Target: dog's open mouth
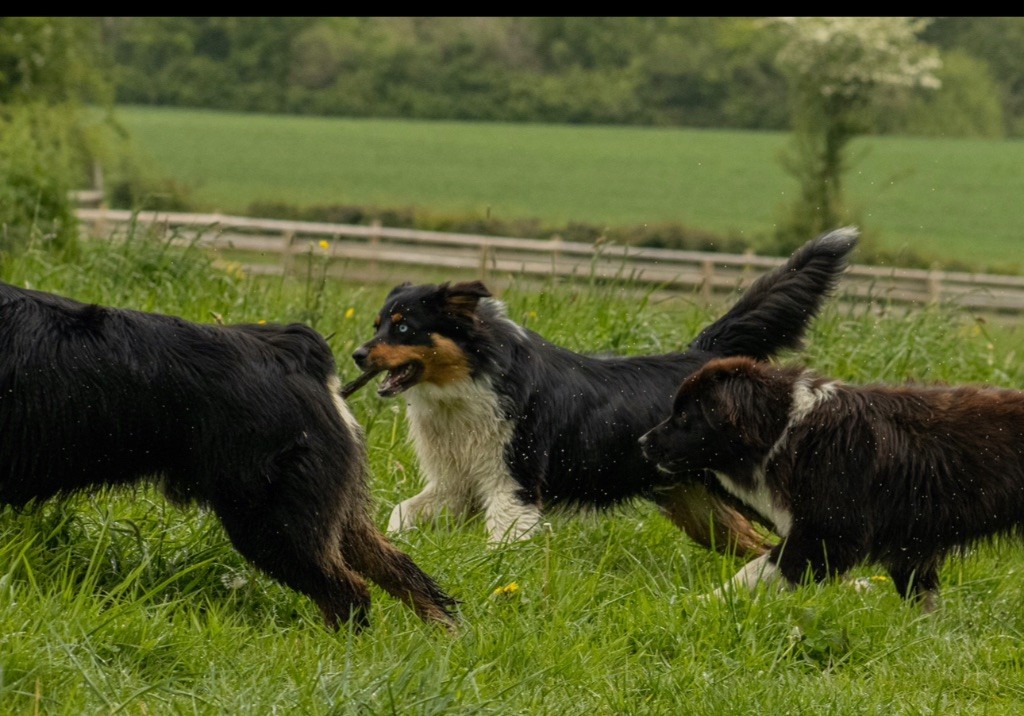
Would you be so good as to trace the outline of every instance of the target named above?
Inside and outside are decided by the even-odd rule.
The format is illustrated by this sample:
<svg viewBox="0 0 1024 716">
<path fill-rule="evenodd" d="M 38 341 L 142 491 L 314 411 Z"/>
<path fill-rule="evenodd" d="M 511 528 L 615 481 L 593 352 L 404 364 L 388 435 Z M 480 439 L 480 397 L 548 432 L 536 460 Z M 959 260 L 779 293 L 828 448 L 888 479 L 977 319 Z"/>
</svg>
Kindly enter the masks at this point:
<svg viewBox="0 0 1024 716">
<path fill-rule="evenodd" d="M 378 386 L 377 393 L 382 397 L 390 397 L 400 393 L 415 385 L 419 380 L 424 370 L 423 364 L 417 361 L 411 361 L 389 371 L 385 377 Z"/>
</svg>

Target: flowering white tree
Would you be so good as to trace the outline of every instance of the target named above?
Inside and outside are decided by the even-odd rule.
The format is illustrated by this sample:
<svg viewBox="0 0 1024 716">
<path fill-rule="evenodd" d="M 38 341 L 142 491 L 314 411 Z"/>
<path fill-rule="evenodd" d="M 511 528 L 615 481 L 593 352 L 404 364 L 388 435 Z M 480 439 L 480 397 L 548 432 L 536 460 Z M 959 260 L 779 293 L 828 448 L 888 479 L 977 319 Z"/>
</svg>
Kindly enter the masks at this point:
<svg viewBox="0 0 1024 716">
<path fill-rule="evenodd" d="M 767 24 L 782 33 L 783 42 L 776 61 L 788 80 L 792 104 L 791 112 L 794 144 L 782 157 L 783 167 L 799 181 L 801 194 L 779 232 L 780 248 L 790 249 L 792 243 L 806 240 L 807 235 L 831 229 L 848 221 L 842 195 L 842 175 L 846 168 L 846 151 L 852 138 L 868 129 L 865 125 L 866 110 L 890 92 L 908 91 L 916 88 L 937 89 L 940 84 L 935 72 L 942 66 L 937 51 L 916 39 L 928 20 L 903 17 L 794 17 L 766 19 Z"/>
</svg>

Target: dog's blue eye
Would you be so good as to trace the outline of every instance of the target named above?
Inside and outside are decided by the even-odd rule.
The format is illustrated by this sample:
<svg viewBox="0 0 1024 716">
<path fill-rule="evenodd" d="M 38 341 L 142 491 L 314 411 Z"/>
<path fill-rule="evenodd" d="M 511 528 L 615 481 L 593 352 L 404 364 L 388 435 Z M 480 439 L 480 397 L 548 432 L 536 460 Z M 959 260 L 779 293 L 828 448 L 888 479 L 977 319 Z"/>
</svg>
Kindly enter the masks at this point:
<svg viewBox="0 0 1024 716">
<path fill-rule="evenodd" d="M 408 325 L 404 324 L 398 324 L 396 328 L 396 330 L 400 333 L 404 333 L 408 331 Z"/>
</svg>

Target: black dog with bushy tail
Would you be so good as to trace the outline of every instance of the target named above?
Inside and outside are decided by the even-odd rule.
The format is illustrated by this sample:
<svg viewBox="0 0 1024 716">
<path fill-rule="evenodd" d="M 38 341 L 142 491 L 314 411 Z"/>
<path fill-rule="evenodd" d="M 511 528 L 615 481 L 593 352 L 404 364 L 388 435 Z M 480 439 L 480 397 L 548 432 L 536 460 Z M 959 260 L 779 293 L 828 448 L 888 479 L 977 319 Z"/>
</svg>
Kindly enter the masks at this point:
<svg viewBox="0 0 1024 716">
<path fill-rule="evenodd" d="M 422 618 L 451 626 L 453 600 L 378 531 L 368 515 L 367 466 L 362 432 L 340 395 L 333 354 L 322 337 L 306 325 L 199 325 L 176 317 L 84 304 L 54 295 L 0 284 L 0 502 L 17 506 L 99 486 L 129 484 L 150 477 L 161 479 L 166 494 L 176 501 L 196 501 L 213 509 L 238 552 L 267 574 L 314 599 L 331 628 L 351 618 L 365 624 L 370 598 L 364 576 L 410 605 Z"/>
<path fill-rule="evenodd" d="M 755 555 L 765 551 L 763 538 L 737 510 L 738 502 L 699 474 L 665 475 L 643 458 L 636 439 L 663 418 L 681 381 L 712 358 L 742 354 L 762 359 L 799 346 L 808 326 L 838 282 L 858 235 L 854 229 L 840 229 L 807 242 L 782 266 L 759 278 L 724 316 L 705 328 L 685 351 L 654 356 L 604 357 L 581 355 L 552 344 L 509 319 L 504 308 L 480 282 L 396 287 L 387 297 L 376 321 L 376 334 L 352 356 L 366 375 L 387 372 L 377 391 L 383 396 L 406 395 L 410 432 L 426 484 L 424 491 L 394 507 L 388 529 L 406 529 L 446 508 L 460 515 L 483 510 L 491 540 L 527 538 L 536 528 L 545 509 L 561 505 L 604 508 L 636 497 L 654 500 L 672 521 L 700 544 Z"/>
</svg>

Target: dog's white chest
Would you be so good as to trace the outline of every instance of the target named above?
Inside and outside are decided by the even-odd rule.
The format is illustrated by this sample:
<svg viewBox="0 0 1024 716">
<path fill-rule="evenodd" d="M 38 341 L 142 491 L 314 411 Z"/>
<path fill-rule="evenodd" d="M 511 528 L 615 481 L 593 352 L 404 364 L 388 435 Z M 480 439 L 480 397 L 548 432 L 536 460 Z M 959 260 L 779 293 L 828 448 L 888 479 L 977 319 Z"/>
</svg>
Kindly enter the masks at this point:
<svg viewBox="0 0 1024 716">
<path fill-rule="evenodd" d="M 825 383 L 814 386 L 809 378 L 802 378 L 793 385 L 792 399 L 787 422 L 776 442 L 771 446 L 759 467 L 753 471 L 751 485 L 737 482 L 723 472 L 715 471 L 715 475 L 725 489 L 766 518 L 772 521 L 778 534 L 784 537 L 788 535 L 792 526 L 792 512 L 773 495 L 765 476 L 765 471 L 774 458 L 786 448 L 791 430 L 802 421 L 821 404 L 835 397 L 837 388 L 834 382 Z"/>
<path fill-rule="evenodd" d="M 722 486 L 729 492 L 773 523 L 776 533 L 782 537 L 787 536 L 792 526 L 792 515 L 789 510 L 777 504 L 766 484 L 763 471 L 757 470 L 754 475 L 754 488 L 749 488 L 736 482 L 727 474 L 715 471 L 716 476 Z"/>
<path fill-rule="evenodd" d="M 442 387 L 426 384 L 418 385 L 407 393 L 410 435 L 425 479 L 437 489 L 456 492 L 472 491 L 475 497 L 483 497 L 510 479 L 504 460 L 504 450 L 512 435 L 513 423 L 502 416 L 497 396 L 485 382 L 464 381 Z"/>
</svg>

